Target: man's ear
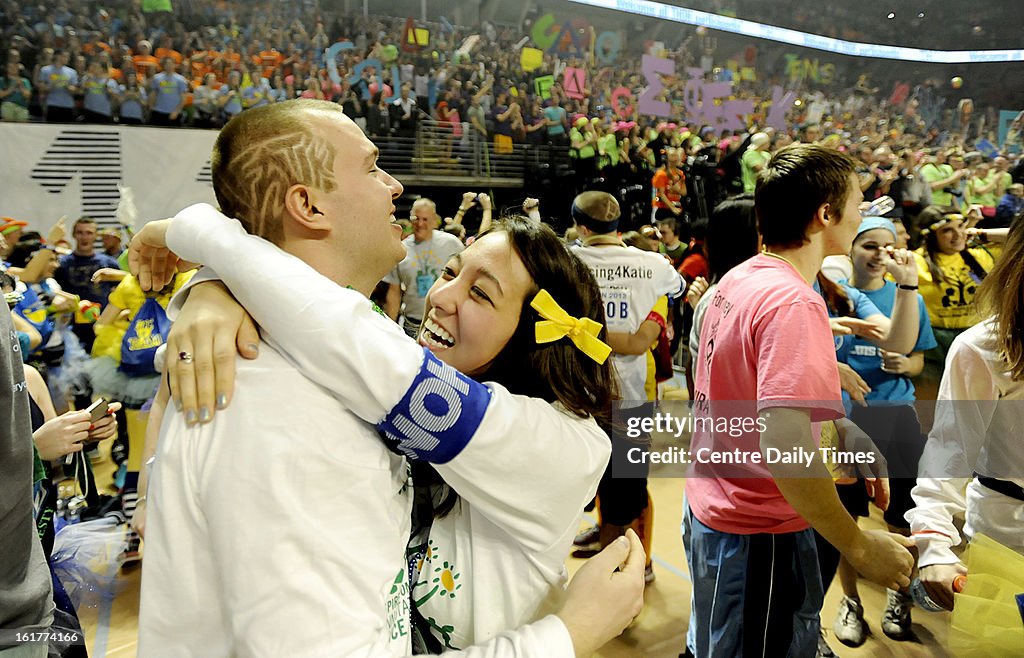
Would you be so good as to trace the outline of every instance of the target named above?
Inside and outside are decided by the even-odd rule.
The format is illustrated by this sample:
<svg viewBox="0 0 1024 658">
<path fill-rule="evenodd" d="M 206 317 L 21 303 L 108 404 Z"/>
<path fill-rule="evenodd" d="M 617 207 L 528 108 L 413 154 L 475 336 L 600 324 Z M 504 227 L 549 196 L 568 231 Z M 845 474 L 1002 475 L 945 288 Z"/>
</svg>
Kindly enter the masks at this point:
<svg viewBox="0 0 1024 658">
<path fill-rule="evenodd" d="M 294 184 L 285 192 L 285 204 L 286 216 L 304 229 L 318 231 L 328 230 L 330 227 L 325 217 L 316 206 L 315 190 L 301 184 Z"/>
<path fill-rule="evenodd" d="M 815 222 L 823 228 L 827 227 L 831 222 L 830 214 L 831 212 L 831 207 L 829 203 L 822 204 L 817 210 L 815 217 Z"/>
</svg>

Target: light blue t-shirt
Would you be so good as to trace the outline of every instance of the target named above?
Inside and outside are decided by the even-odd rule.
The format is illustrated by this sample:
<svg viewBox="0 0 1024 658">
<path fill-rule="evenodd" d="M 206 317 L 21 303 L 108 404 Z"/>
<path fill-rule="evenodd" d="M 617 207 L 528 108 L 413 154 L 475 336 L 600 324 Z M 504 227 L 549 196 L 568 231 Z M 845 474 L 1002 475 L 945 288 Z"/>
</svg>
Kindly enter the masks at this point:
<svg viewBox="0 0 1024 658">
<path fill-rule="evenodd" d="M 222 110 L 228 117 L 232 117 L 238 114 L 244 109 L 241 102 L 242 96 L 244 92 L 240 90 L 232 90 L 227 84 L 219 90 L 221 96 L 228 96 L 234 94 L 232 98 L 223 106 Z"/>
<path fill-rule="evenodd" d="M 258 85 L 250 85 L 242 90 L 242 97 L 249 103 L 249 107 L 258 107 L 269 104 L 269 98 L 271 91 L 268 84 L 265 81 Z"/>
<path fill-rule="evenodd" d="M 97 78 L 88 75 L 83 82 L 83 106 L 86 110 L 109 117 L 112 116 L 112 110 L 111 95 L 117 92 L 118 86 L 116 82 L 109 78 Z"/>
<path fill-rule="evenodd" d="M 46 97 L 46 105 L 51 107 L 68 108 L 74 108 L 74 98 L 67 88 L 78 84 L 78 76 L 76 71 L 68 66 L 58 67 L 54 65 L 49 65 L 40 69 L 38 82 L 49 85 L 49 90 Z"/>
<path fill-rule="evenodd" d="M 550 106 L 543 109 L 543 114 L 546 120 L 560 122 L 554 125 L 549 124 L 547 127 L 547 135 L 560 135 L 565 134 L 565 129 L 564 124 L 566 116 L 566 111 L 561 106 Z"/>
<path fill-rule="evenodd" d="M 150 85 L 152 92 L 156 94 L 156 98 L 153 110 L 165 114 L 169 114 L 175 111 L 182 102 L 182 98 L 188 90 L 188 83 L 180 74 L 174 73 L 169 74 L 162 72 L 155 75 Z"/>
<path fill-rule="evenodd" d="M 142 104 L 146 102 L 146 90 L 140 86 L 137 90 L 139 93 L 139 99 L 130 98 L 126 98 L 120 103 L 119 110 L 119 117 L 126 119 L 135 119 L 142 120 L 144 117 Z M 126 85 L 119 85 L 119 93 L 123 95 L 127 90 Z"/>
<path fill-rule="evenodd" d="M 915 401 L 915 388 L 910 378 L 903 375 L 888 373 L 882 370 L 882 350 L 862 338 L 850 335 L 845 342 L 844 348 L 837 353 L 837 360 L 846 363 L 858 373 L 872 390 L 864 397 L 868 401 L 910 402 Z M 876 290 L 863 291 L 845 286 L 847 290 L 856 290 L 886 316 L 891 317 L 895 303 L 897 288 L 893 282 L 885 281 L 883 287 Z M 929 350 L 937 345 L 931 326 L 923 298 L 918 293 L 917 298 L 919 310 L 919 328 L 917 340 L 912 352 Z"/>
</svg>

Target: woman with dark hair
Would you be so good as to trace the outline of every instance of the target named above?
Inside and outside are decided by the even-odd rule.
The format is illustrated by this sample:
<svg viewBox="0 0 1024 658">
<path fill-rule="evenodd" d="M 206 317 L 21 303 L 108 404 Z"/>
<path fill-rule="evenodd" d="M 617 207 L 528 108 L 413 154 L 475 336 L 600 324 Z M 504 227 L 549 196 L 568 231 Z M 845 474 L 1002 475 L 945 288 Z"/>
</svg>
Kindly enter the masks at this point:
<svg viewBox="0 0 1024 658">
<path fill-rule="evenodd" d="M 924 299 L 938 347 L 926 353 L 926 374 L 933 382 L 939 379 L 948 350 L 956 336 L 975 324 L 978 319 L 974 304 L 974 297 L 980 284 L 994 264 L 993 256 L 983 248 L 968 248 L 966 240 L 966 221 L 964 215 L 952 207 L 929 206 L 917 217 L 925 243 L 914 252 L 918 264 L 920 293 Z"/>
<path fill-rule="evenodd" d="M 978 311 L 985 320 L 957 336 L 950 347 L 939 391 L 935 422 L 925 447 L 916 487 L 911 491 L 916 506 L 906 514 L 919 550 L 920 579 L 932 600 L 950 610 L 954 605 L 954 578 L 967 574 L 967 568 L 953 548 L 981 534 L 1024 556 L 1024 540 L 1020 521 L 1024 516 L 1024 452 L 1021 448 L 1021 402 L 1024 398 L 1024 223 L 1020 214 L 1010 229 L 1002 256 L 979 287 L 976 299 Z M 965 520 L 962 533 L 957 518 Z M 984 596 L 983 592 L 975 590 L 971 595 Z"/>
<path fill-rule="evenodd" d="M 551 228 L 522 217 L 501 219 L 447 264 L 427 295 L 418 342 L 438 360 L 468 376 L 490 382 L 491 400 L 487 413 L 502 419 L 502 434 L 475 441 L 448 463 L 417 467 L 417 483 L 424 494 L 416 506 L 410 557 L 415 618 L 425 649 L 463 648 L 539 617 L 539 611 L 559 597 L 566 579 L 564 564 L 585 505 L 593 498 L 611 451 L 608 439 L 598 422 L 609 423 L 614 390 L 600 290 L 589 268 L 567 250 Z M 356 337 L 361 329 L 329 310 L 342 307 L 322 297 L 315 306 L 293 293 L 318 273 L 255 237 L 230 232 L 237 247 L 260 249 L 260 255 L 241 264 L 219 238 L 207 244 L 201 257 L 234 287 L 270 267 L 287 286 L 261 284 L 260 302 L 251 308 L 256 321 L 285 312 L 310 337 L 309 329 L 324 342 L 282 336 L 279 346 L 300 364 L 320 363 L 338 353 L 337 342 Z M 380 360 L 395 359 L 395 340 L 405 340 L 397 329 L 360 341 L 367 370 L 359 374 L 368 388 L 378 386 Z M 228 220 L 211 209 L 201 219 L 226 241 Z M 336 391 L 360 384 L 318 367 L 328 377 L 318 383 Z M 205 343 L 187 317 L 180 315 L 175 326 L 196 345 Z M 213 304 L 218 316 L 238 316 L 230 301 Z M 199 356 L 205 351 L 195 348 L 195 372 L 204 371 Z M 343 300 L 353 293 L 339 287 L 336 292 Z M 190 300 L 185 312 L 200 306 Z M 226 330 L 234 336 L 236 323 Z"/>
<path fill-rule="evenodd" d="M 716 206 L 707 227 L 705 243 L 709 272 L 710 284 L 701 296 L 694 296 L 700 301 L 694 301 L 689 294 L 688 299 L 694 309 L 693 323 L 689 336 L 689 347 L 693 363 L 697 359 L 700 340 L 701 324 L 718 282 L 730 270 L 759 252 L 761 242 L 758 232 L 753 196 L 744 194 L 725 201 Z M 706 284 L 695 285 L 698 289 Z"/>
<path fill-rule="evenodd" d="M 389 131 L 388 121 L 389 117 L 387 104 L 383 99 L 383 94 L 380 90 L 372 95 L 370 100 L 366 107 L 366 126 L 367 134 L 372 137 L 380 137 L 388 135 Z"/>
</svg>

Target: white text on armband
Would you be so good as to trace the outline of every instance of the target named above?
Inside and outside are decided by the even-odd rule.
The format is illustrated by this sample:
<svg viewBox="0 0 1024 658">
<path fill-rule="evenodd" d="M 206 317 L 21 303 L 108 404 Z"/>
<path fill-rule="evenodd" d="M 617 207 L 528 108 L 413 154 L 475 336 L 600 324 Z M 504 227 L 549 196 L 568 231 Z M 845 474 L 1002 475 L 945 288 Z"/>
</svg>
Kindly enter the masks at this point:
<svg viewBox="0 0 1024 658">
<path fill-rule="evenodd" d="M 613 267 L 596 266 L 591 270 L 597 280 L 631 279 L 652 279 L 654 275 L 653 269 L 647 268 L 632 267 L 625 265 L 621 265 Z"/>
<path fill-rule="evenodd" d="M 453 368 L 442 363 L 428 350 L 424 349 L 424 360 L 420 370 L 403 398 L 387 415 L 378 427 L 396 446 L 397 450 L 410 459 L 440 464 L 448 462 L 462 451 L 479 428 L 491 396 L 490 390 L 481 384 L 464 376 Z"/>
</svg>

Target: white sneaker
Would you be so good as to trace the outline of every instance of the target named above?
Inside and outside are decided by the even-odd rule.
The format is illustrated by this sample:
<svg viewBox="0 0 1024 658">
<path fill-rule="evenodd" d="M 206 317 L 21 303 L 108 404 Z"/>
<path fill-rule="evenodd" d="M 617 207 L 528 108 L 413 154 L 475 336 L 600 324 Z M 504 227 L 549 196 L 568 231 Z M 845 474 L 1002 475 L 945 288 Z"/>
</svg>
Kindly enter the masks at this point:
<svg viewBox="0 0 1024 658">
<path fill-rule="evenodd" d="M 911 635 L 912 623 L 910 610 L 913 604 L 912 598 L 908 595 L 887 588 L 887 605 L 882 618 L 882 631 L 889 637 L 896 640 L 906 639 Z"/>
<path fill-rule="evenodd" d="M 866 625 L 864 619 L 864 609 L 859 600 L 844 595 L 840 602 L 836 618 L 833 624 L 833 630 L 837 639 L 847 646 L 856 647 L 864 643 L 866 632 Z"/>
</svg>

